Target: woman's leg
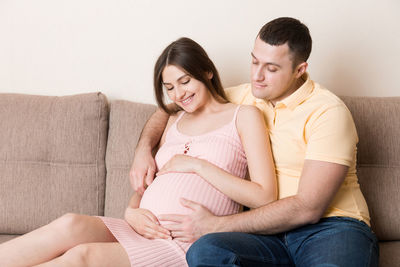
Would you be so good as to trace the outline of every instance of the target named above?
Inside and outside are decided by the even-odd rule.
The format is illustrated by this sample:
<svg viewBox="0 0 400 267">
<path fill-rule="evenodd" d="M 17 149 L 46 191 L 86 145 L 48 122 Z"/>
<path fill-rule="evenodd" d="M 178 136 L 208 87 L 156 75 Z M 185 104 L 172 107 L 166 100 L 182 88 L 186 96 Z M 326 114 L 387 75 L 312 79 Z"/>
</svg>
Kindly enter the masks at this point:
<svg viewBox="0 0 400 267">
<path fill-rule="evenodd" d="M 67 214 L 50 223 L 29 233 L 11 240 L 0 245 L 0 266 L 29 266 L 49 261 L 59 256 L 68 250 L 80 244 L 98 242 L 115 242 L 116 240 L 101 220 L 100 218 L 85 215 Z"/>
<path fill-rule="evenodd" d="M 131 266 L 128 256 L 123 248 L 120 243 L 116 242 L 109 242 L 105 243 L 88 243 L 79 245 L 72 248 L 59 257 L 46 263 L 35 266 L 36 267 L 48 267 L 55 266 L 53 267 L 88 266 L 105 267 L 112 266 L 127 267 Z"/>
</svg>

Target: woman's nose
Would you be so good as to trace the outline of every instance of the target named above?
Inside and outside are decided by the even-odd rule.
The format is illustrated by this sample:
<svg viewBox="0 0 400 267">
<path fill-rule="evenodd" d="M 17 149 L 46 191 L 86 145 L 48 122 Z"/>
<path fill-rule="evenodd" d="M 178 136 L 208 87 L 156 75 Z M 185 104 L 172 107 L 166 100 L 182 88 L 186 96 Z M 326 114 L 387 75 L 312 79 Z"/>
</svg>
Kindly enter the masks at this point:
<svg viewBox="0 0 400 267">
<path fill-rule="evenodd" d="M 177 86 L 176 89 L 176 98 L 178 99 L 182 99 L 185 94 L 185 89 L 179 86 Z"/>
</svg>

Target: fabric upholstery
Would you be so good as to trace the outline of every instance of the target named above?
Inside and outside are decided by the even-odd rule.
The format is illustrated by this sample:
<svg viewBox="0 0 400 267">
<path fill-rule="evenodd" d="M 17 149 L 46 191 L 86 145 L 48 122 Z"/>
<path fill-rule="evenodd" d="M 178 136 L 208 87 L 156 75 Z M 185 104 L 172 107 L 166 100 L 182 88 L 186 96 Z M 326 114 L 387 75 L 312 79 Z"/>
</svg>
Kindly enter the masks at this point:
<svg viewBox="0 0 400 267">
<path fill-rule="evenodd" d="M 0 192 L 0 233 L 19 234 L 32 230 L 47 223 L 65 213 L 72 212 L 96 215 L 103 215 L 104 205 L 105 161 L 104 162 L 108 124 L 108 106 L 106 97 L 100 93 L 91 93 L 78 95 L 61 97 L 12 94 L 0 94 L 0 119 L 2 126 L 0 133 L 0 179 L 1 183 Z"/>
<path fill-rule="evenodd" d="M 140 136 L 141 130 L 148 119 L 156 111 L 156 106 L 148 104 L 137 103 L 121 100 L 115 100 L 110 103 L 110 126 L 106 156 L 106 165 L 107 169 L 105 207 L 105 216 L 123 218 L 124 211 L 133 192 L 132 188 L 129 181 L 129 173 L 133 160 L 135 147 Z"/>
<path fill-rule="evenodd" d="M 379 267 L 399 267 L 400 265 L 400 241 L 395 241 L 397 242 L 381 242 L 379 243 L 380 249 Z"/>
<path fill-rule="evenodd" d="M 14 235 L 0 234 L 0 244 L 7 241 L 12 239 L 20 235 Z"/>
<path fill-rule="evenodd" d="M 383 98 L 375 97 L 343 97 L 344 102 L 346 103 L 352 114 L 356 125 L 359 138 L 358 150 L 357 167 L 358 175 L 361 188 L 364 194 L 370 210 L 372 228 L 375 232 L 380 240 L 385 241 L 400 240 L 400 139 L 398 138 L 400 131 L 400 121 L 397 116 L 400 114 L 400 97 Z"/>
</svg>

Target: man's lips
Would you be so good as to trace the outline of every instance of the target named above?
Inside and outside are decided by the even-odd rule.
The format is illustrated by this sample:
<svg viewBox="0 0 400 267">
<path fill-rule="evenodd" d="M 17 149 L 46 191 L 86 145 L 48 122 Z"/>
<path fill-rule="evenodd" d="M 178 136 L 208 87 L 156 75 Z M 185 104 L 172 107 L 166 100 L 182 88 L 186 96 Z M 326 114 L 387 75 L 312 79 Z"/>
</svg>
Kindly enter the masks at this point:
<svg viewBox="0 0 400 267">
<path fill-rule="evenodd" d="M 262 83 L 254 82 L 255 81 L 252 82 L 253 86 L 261 88 L 267 87 L 267 85 Z"/>
</svg>

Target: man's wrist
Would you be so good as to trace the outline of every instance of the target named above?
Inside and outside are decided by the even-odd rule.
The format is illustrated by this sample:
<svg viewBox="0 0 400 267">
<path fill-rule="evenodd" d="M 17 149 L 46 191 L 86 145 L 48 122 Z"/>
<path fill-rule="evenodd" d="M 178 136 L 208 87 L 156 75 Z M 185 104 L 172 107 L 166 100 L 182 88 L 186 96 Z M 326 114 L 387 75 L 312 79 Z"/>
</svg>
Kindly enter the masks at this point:
<svg viewBox="0 0 400 267">
<path fill-rule="evenodd" d="M 213 222 L 211 223 L 213 230 L 212 228 L 212 232 L 228 232 L 230 231 L 229 226 L 229 217 L 231 216 L 227 215 L 229 216 L 214 216 Z"/>
<path fill-rule="evenodd" d="M 153 148 L 151 147 L 150 143 L 145 141 L 146 140 L 142 140 L 141 143 L 140 141 L 136 147 L 135 152 L 139 152 L 137 151 L 143 152 L 147 152 L 151 154 Z"/>
</svg>

